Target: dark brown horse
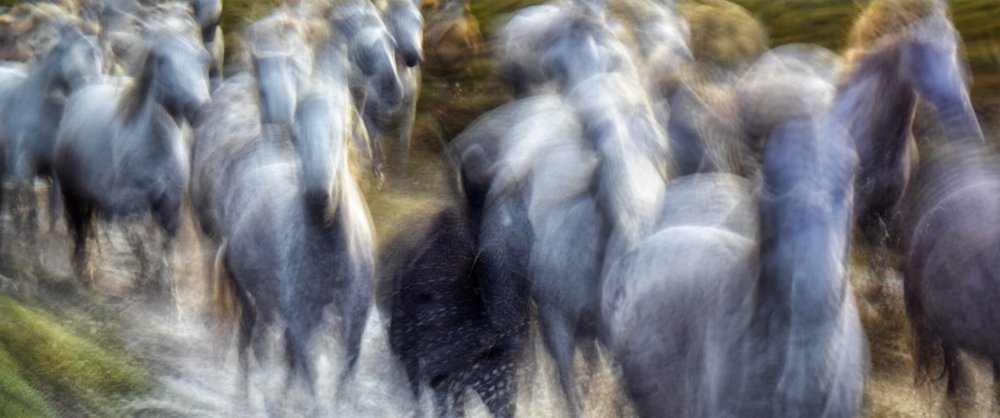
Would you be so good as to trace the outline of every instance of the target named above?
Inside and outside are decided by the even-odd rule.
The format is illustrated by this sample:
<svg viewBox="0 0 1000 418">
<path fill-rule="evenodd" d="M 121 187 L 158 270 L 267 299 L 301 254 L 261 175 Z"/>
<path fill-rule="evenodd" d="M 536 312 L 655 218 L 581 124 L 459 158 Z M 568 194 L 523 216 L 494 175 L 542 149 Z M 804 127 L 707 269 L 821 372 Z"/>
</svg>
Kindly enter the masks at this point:
<svg viewBox="0 0 1000 418">
<path fill-rule="evenodd" d="M 953 400 L 971 387 L 971 376 L 959 356 L 959 351 L 987 359 L 992 365 L 995 388 L 1000 388 L 1000 339 L 997 332 L 997 322 L 1000 312 L 995 301 L 1000 295 L 1000 202 L 1000 158 L 994 153 L 989 153 L 977 147 L 935 155 L 922 165 L 914 179 L 913 188 L 908 194 L 902 220 L 905 235 L 906 267 L 904 273 L 904 291 L 907 312 L 915 338 L 913 350 L 917 383 L 947 375 L 947 396 Z M 942 351 L 944 359 L 944 371 L 938 370 L 936 359 Z"/>
<path fill-rule="evenodd" d="M 905 190 L 916 156 L 911 127 L 918 100 L 925 100 L 933 105 L 947 137 L 954 143 L 984 141 L 970 102 L 958 49 L 961 41 L 941 2 L 934 0 L 909 1 L 879 1 L 871 3 L 858 19 L 850 33 L 846 70 L 841 77 L 838 94 L 832 105 L 832 112 L 847 125 L 859 158 L 859 172 L 856 180 L 855 213 L 857 225 L 869 243 L 879 248 L 883 246 L 898 203 Z"/>
</svg>

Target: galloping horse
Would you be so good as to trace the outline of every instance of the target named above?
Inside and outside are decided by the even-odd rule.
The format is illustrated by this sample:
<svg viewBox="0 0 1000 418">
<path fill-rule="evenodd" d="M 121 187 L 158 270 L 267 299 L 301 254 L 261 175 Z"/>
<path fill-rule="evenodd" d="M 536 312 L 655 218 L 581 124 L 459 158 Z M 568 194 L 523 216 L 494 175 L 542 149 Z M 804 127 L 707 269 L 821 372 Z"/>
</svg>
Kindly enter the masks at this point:
<svg viewBox="0 0 1000 418">
<path fill-rule="evenodd" d="M 336 38 L 347 46 L 349 59 L 352 65 L 352 73 L 349 78 L 353 98 L 363 117 L 370 142 L 368 151 L 371 159 L 371 170 L 377 184 L 383 180 L 382 165 L 384 161 L 381 145 L 381 135 L 385 131 L 390 115 L 387 110 L 394 109 L 401 103 L 404 93 L 395 61 L 397 43 L 383 21 L 378 9 L 369 0 L 343 0 L 335 3 L 328 16 Z"/>
<path fill-rule="evenodd" d="M 81 277 L 86 261 L 85 245 L 92 216 L 96 211 L 106 218 L 127 216 L 149 211 L 155 214 L 164 233 L 163 244 L 165 253 L 169 254 L 170 243 L 179 228 L 181 206 L 189 175 L 187 142 L 182 136 L 179 124 L 185 119 L 190 120 L 201 105 L 209 99 L 207 72 L 209 58 L 198 37 L 197 28 L 189 12 L 184 18 L 159 22 L 159 28 L 146 35 L 149 47 L 141 75 L 125 89 L 103 84 L 87 87 L 70 97 L 60 123 L 54 155 L 56 177 L 64 199 L 69 230 L 74 234 L 74 271 Z"/>
<path fill-rule="evenodd" d="M 401 103 L 394 109 L 385 109 L 380 112 L 392 114 L 399 127 L 400 151 L 400 172 L 405 173 L 412 137 L 412 130 L 416 113 L 416 106 L 420 88 L 421 72 L 418 66 L 423 60 L 423 18 L 419 8 L 419 0 L 391 0 L 382 15 L 386 26 L 396 43 L 396 70 L 403 88 L 403 95 Z"/>
<path fill-rule="evenodd" d="M 100 75 L 100 53 L 93 40 L 85 36 L 73 26 L 63 25 L 59 32 L 59 42 L 27 73 L 11 68 L 0 73 L 0 143 L 5 149 L 4 169 L 0 173 L 5 178 L 13 178 L 19 186 L 26 187 L 38 175 L 54 180 L 52 155 L 56 140 L 56 130 L 59 125 L 67 97 Z M 36 194 L 28 189 L 27 194 L 30 214 L 26 220 L 29 232 L 36 227 Z M 50 212 L 55 216 L 58 205 L 58 187 L 51 188 Z"/>
<path fill-rule="evenodd" d="M 995 318 L 1000 315 L 993 300 L 1000 288 L 997 266 L 1000 231 L 997 227 L 1000 204 L 1000 160 L 995 153 L 976 147 L 962 147 L 956 150 L 939 151 L 920 166 L 906 199 L 902 219 L 906 264 L 903 283 L 907 315 L 914 335 L 913 359 L 918 383 L 947 375 L 947 396 L 953 400 L 971 387 L 971 376 L 959 355 L 960 351 L 986 359 L 992 366 L 994 389 L 1000 384 L 1000 342 L 997 338 Z M 934 359 L 943 350 L 944 368 L 939 372 Z"/>
<path fill-rule="evenodd" d="M 374 268 L 374 236 L 369 215 L 348 165 L 348 145 L 355 135 L 365 135 L 348 90 L 346 52 L 332 41 L 325 41 L 317 57 L 310 85 L 298 86 L 295 56 L 255 55 L 255 81 L 246 76 L 234 76 L 222 84 L 214 101 L 205 108 L 196 130 L 201 156 L 196 171 L 201 179 L 192 184 L 210 188 L 210 194 L 199 193 L 212 217 L 205 223 L 222 243 L 216 258 L 216 283 L 230 289 L 239 309 L 239 343 L 241 370 L 247 372 L 250 342 L 261 356 L 260 326 L 280 323 L 284 325 L 285 358 L 293 373 L 311 388 L 316 379 L 315 358 L 310 348 L 316 332 L 323 324 L 326 310 L 332 307 L 339 321 L 344 360 L 341 381 L 353 372 L 372 298 L 372 276 Z M 262 25 L 257 35 L 287 42 L 299 33 L 280 24 L 267 30 Z M 261 124 L 241 129 L 248 118 L 259 120 Z M 260 101 L 259 109 L 252 97 L 255 88 Z M 240 116 L 226 117 L 235 111 Z"/>
<path fill-rule="evenodd" d="M 721 177 L 686 180 L 695 184 L 669 189 L 666 206 L 690 209 L 665 211 L 664 227 L 612 266 L 605 282 L 602 313 L 609 346 L 621 365 L 626 388 L 641 416 L 837 416 L 859 415 L 867 365 L 866 343 L 845 271 L 850 230 L 851 190 L 856 159 L 844 137 L 844 129 L 833 119 L 797 118 L 782 124 L 770 137 L 764 154 L 764 185 L 758 209 L 753 206 L 754 195 L 744 180 Z"/>
<path fill-rule="evenodd" d="M 983 142 L 983 136 L 972 109 L 958 53 L 959 36 L 949 21 L 941 2 L 934 0 L 880 1 L 869 4 L 850 32 L 846 68 L 839 84 L 838 93 L 831 110 L 847 125 L 859 158 L 854 212 L 858 226 L 870 245 L 882 247 L 899 201 L 904 192 L 916 157 L 911 127 L 918 98 L 934 104 L 948 140 L 955 142 Z"/>
</svg>

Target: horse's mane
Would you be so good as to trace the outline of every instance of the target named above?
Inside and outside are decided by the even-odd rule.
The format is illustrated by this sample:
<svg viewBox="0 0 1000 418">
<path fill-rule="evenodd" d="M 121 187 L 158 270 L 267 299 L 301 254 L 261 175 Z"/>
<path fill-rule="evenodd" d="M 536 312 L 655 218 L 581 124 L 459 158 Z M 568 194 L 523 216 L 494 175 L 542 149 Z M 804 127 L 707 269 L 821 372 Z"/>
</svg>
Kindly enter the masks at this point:
<svg viewBox="0 0 1000 418">
<path fill-rule="evenodd" d="M 123 116 L 125 122 L 131 121 L 137 114 L 140 109 L 147 90 L 151 87 L 157 57 L 165 52 L 163 44 L 170 40 L 176 39 L 187 44 L 201 46 L 200 28 L 195 19 L 193 9 L 189 3 L 169 3 L 157 6 L 147 11 L 144 16 L 142 25 L 145 51 L 141 73 L 124 91 L 119 102 L 119 111 Z"/>
<path fill-rule="evenodd" d="M 844 74 L 850 75 L 858 68 L 858 64 L 869 51 L 878 50 L 905 38 L 909 36 L 911 27 L 915 24 L 936 11 L 938 0 L 878 0 L 869 4 L 862 12 L 853 25 L 849 33 L 845 53 L 845 69 Z"/>
<path fill-rule="evenodd" d="M 118 104 L 118 111 L 122 116 L 122 120 L 127 123 L 132 121 L 137 115 L 142 106 L 142 101 L 146 94 L 146 91 L 151 87 L 154 62 L 156 54 L 152 51 L 147 51 L 143 60 L 142 71 L 138 77 L 124 89 Z"/>
<path fill-rule="evenodd" d="M 175 2 L 162 4 L 148 10 L 142 18 L 144 31 L 147 37 L 155 38 L 164 36 L 185 37 L 200 42 L 200 27 L 196 20 L 192 6 L 188 3 Z"/>
</svg>

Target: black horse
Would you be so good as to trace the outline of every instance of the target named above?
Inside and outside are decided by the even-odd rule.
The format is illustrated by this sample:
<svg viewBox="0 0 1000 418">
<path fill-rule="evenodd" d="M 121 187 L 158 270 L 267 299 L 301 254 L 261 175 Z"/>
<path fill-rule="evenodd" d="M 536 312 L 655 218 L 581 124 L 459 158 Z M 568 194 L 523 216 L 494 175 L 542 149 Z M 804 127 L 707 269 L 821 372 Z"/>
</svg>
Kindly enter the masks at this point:
<svg viewBox="0 0 1000 418">
<path fill-rule="evenodd" d="M 432 216 L 427 222 L 404 233 L 394 246 L 401 255 L 401 264 L 392 274 L 393 285 L 390 342 L 393 351 L 402 359 L 415 395 L 426 385 L 433 390 L 437 415 L 462 414 L 465 389 L 470 388 L 477 392 L 494 415 L 503 417 L 514 416 L 517 361 L 520 355 L 527 323 L 525 313 L 509 312 L 502 323 L 491 320 L 491 308 L 496 309 L 500 304 L 488 294 L 498 266 L 495 261 L 517 262 L 517 256 L 504 259 L 507 254 L 488 247 L 480 249 L 480 225 L 489 229 L 489 225 L 480 222 L 484 195 L 483 185 L 463 177 L 462 186 L 453 204 Z M 524 295 L 504 295 L 524 300 Z"/>
</svg>

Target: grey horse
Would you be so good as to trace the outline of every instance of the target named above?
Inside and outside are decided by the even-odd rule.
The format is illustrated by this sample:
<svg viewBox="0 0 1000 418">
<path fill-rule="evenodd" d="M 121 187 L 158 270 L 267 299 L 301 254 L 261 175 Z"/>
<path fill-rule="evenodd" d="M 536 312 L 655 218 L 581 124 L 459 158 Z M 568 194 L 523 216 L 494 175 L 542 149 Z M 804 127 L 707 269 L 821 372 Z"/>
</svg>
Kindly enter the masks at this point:
<svg viewBox="0 0 1000 418">
<path fill-rule="evenodd" d="M 92 216 L 95 212 L 111 218 L 150 211 L 157 217 L 165 235 L 163 242 L 164 250 L 169 250 L 170 242 L 180 226 L 181 207 L 189 176 L 187 141 L 182 135 L 179 123 L 190 119 L 209 98 L 207 75 L 209 57 L 197 36 L 196 27 L 190 15 L 176 22 L 162 22 L 165 29 L 148 34 L 149 47 L 141 75 L 126 89 L 106 84 L 93 85 L 77 92 L 68 100 L 59 128 L 54 154 L 55 172 L 64 200 L 69 230 L 74 234 L 74 270 L 81 277 L 86 260 L 85 246 Z"/>
<path fill-rule="evenodd" d="M 66 25 L 61 27 L 59 42 L 37 63 L 27 72 L 9 67 L 0 73 L 0 143 L 5 149 L 4 170 L 0 171 L 4 179 L 13 179 L 20 187 L 27 187 L 36 176 L 42 176 L 51 181 L 54 177 L 52 156 L 56 140 L 56 133 L 67 97 L 87 84 L 96 80 L 100 74 L 100 53 L 93 39 L 85 36 L 73 26 Z M 29 231 L 36 227 L 36 210 L 35 193 L 30 190 L 27 194 L 30 214 L 26 220 Z M 53 225 L 59 205 L 58 187 L 52 187 L 50 206 Z"/>
</svg>

